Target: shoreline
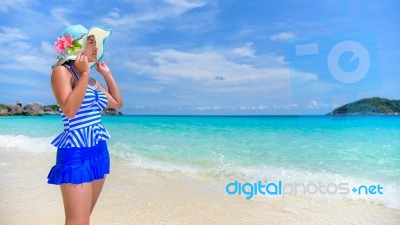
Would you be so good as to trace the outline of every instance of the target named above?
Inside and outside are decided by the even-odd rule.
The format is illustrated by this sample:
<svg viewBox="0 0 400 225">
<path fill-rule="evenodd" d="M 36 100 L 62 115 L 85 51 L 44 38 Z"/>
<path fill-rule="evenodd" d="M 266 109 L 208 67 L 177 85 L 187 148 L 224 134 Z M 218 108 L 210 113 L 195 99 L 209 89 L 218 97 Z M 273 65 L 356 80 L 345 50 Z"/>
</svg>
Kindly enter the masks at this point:
<svg viewBox="0 0 400 225">
<path fill-rule="evenodd" d="M 230 224 L 397 224 L 400 220 L 400 211 L 362 201 L 312 198 L 305 196 L 290 196 L 284 199 L 274 198 L 258 200 L 246 200 L 241 196 L 231 196 L 225 193 L 225 181 L 200 176 L 190 177 L 177 172 L 163 172 L 146 169 L 135 168 L 129 165 L 129 161 L 111 154 L 111 173 L 107 178 L 105 185 L 91 218 L 91 224 Z M 64 224 L 64 214 L 61 194 L 58 186 L 47 184 L 47 175 L 55 159 L 55 152 L 31 152 L 9 149 L 0 149 L 1 156 L 0 163 L 0 189 L 1 193 L 0 220 L 7 224 L 30 224 L 34 225 L 59 224 Z"/>
</svg>

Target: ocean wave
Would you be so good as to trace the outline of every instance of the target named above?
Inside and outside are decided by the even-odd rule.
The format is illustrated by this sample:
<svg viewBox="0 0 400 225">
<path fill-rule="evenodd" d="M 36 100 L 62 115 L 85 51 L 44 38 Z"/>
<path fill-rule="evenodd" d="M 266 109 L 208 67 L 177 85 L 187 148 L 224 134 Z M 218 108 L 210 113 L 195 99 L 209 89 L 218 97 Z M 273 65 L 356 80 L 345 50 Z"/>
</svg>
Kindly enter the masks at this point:
<svg viewBox="0 0 400 225">
<path fill-rule="evenodd" d="M 51 142 L 54 137 L 33 137 L 22 135 L 1 135 L 0 133 L 0 148 L 3 149 L 14 149 L 23 151 L 34 152 L 53 152 L 57 149 L 55 147 L 51 145 Z"/>
<path fill-rule="evenodd" d="M 110 149 L 110 154 L 124 159 L 128 159 L 130 166 L 135 168 L 146 169 L 163 172 L 179 172 L 184 175 L 188 175 L 193 176 L 199 174 L 200 168 L 193 165 L 179 165 L 175 163 L 169 162 L 164 162 L 150 159 L 150 158 L 134 153 L 127 151 L 121 150 L 123 151 L 111 151 Z M 126 145 L 122 144 L 117 144 L 119 145 L 110 146 L 110 148 L 114 149 L 118 149 L 120 150 L 125 148 L 123 147 L 130 148 Z"/>
<path fill-rule="evenodd" d="M 127 149 L 119 152 L 112 151 L 111 153 L 117 156 L 128 160 L 131 167 L 143 169 L 148 169 L 161 172 L 178 172 L 184 175 L 193 177 L 198 176 L 202 176 L 213 177 L 225 181 L 231 182 L 238 181 L 243 183 L 247 182 L 252 183 L 259 181 L 263 183 L 282 181 L 285 184 L 303 184 L 307 186 L 311 184 L 330 185 L 338 185 L 341 183 L 345 183 L 349 193 L 345 195 L 333 194 L 313 194 L 312 197 L 341 199 L 360 200 L 374 204 L 380 204 L 390 208 L 400 210 L 400 190 L 398 184 L 394 183 L 384 183 L 362 178 L 347 176 L 321 171 L 312 172 L 293 168 L 280 168 L 269 166 L 253 166 L 247 167 L 234 165 L 229 163 L 219 164 L 213 167 L 196 165 L 180 164 L 156 160 L 150 158 L 133 152 L 128 145 L 118 144 L 118 149 Z M 350 190 L 354 187 L 360 188 L 363 184 L 367 187 L 379 184 L 383 189 L 383 194 L 357 194 Z M 300 189 L 299 194 L 304 189 Z M 255 200 L 263 198 L 255 198 Z"/>
</svg>

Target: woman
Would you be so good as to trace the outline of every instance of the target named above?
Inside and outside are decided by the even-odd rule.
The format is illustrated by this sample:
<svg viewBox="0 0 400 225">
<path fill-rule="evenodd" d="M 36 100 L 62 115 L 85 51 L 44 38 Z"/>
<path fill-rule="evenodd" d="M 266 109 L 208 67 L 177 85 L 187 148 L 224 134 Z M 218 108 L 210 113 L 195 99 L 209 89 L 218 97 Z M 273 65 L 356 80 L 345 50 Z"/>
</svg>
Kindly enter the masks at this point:
<svg viewBox="0 0 400 225">
<path fill-rule="evenodd" d="M 48 183 L 59 185 L 62 193 L 66 218 L 66 225 L 79 224 L 89 224 L 89 219 L 104 184 L 106 174 L 109 174 L 110 162 L 106 141 L 111 136 L 101 123 L 101 112 L 105 107 L 118 108 L 122 107 L 122 100 L 119 89 L 108 67 L 104 62 L 100 62 L 103 56 L 103 45 L 106 38 L 111 35 L 111 30 L 106 30 L 100 27 L 96 26 L 88 30 L 81 25 L 74 25 L 65 29 L 55 43 L 55 47 L 59 53 L 58 59 L 52 70 L 51 82 L 54 95 L 59 106 L 65 130 L 53 140 L 52 144 L 57 147 L 57 159 L 48 176 Z M 92 66 L 104 77 L 108 90 L 90 76 Z"/>
</svg>

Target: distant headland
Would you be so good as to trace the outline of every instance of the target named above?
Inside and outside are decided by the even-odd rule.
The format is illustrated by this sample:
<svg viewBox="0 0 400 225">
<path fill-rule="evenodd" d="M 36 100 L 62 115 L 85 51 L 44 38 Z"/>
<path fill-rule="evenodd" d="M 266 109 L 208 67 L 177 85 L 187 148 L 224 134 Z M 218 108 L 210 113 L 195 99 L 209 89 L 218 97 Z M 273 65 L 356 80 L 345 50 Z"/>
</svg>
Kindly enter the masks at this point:
<svg viewBox="0 0 400 225">
<path fill-rule="evenodd" d="M 400 100 L 392 100 L 384 98 L 376 97 L 366 98 L 350 103 L 346 104 L 335 109 L 331 112 L 326 115 L 400 115 Z"/>
<path fill-rule="evenodd" d="M 21 102 L 19 101 L 18 101 L 14 104 L 0 104 L 0 116 L 22 116 L 20 115 L 29 116 L 36 116 L 51 115 L 60 114 L 59 110 L 57 105 L 44 105 L 40 103 L 30 103 L 23 106 Z M 111 108 L 107 108 L 103 110 L 102 114 L 105 115 L 122 115 L 122 113 L 115 109 Z"/>
<path fill-rule="evenodd" d="M 353 102 L 341 106 L 326 114 L 334 116 L 339 115 L 400 115 L 400 100 L 393 100 L 384 98 L 376 97 L 366 98 Z M 60 114 L 58 107 L 58 105 L 44 105 L 40 103 L 29 103 L 24 106 L 18 101 L 14 104 L 0 104 L 0 116 L 12 116 L 19 115 L 32 116 L 36 116 L 51 115 Z M 112 108 L 105 108 L 102 113 L 104 115 L 124 115 L 119 111 Z"/>
</svg>

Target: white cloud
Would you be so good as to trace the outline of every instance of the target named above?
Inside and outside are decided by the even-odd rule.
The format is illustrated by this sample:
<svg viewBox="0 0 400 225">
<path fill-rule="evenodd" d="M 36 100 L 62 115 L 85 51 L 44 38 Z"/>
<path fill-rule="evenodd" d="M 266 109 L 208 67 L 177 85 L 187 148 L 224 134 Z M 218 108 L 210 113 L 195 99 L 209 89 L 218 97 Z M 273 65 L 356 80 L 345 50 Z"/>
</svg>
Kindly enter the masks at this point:
<svg viewBox="0 0 400 225">
<path fill-rule="evenodd" d="M 55 53 L 55 51 L 54 44 L 50 44 L 49 42 L 42 42 L 40 48 L 42 52 L 48 55 L 54 55 Z"/>
<path fill-rule="evenodd" d="M 119 19 L 120 17 L 120 13 L 118 9 L 114 9 L 114 11 L 109 12 L 109 16 L 114 19 Z"/>
<path fill-rule="evenodd" d="M 126 62 L 126 66 L 133 67 L 139 72 L 155 76 L 158 80 L 166 82 L 173 82 L 182 79 L 186 79 L 203 82 L 210 85 L 214 84 L 217 85 L 221 83 L 219 80 L 215 80 L 216 75 L 225 77 L 224 84 L 235 84 L 240 85 L 244 82 L 255 82 L 260 79 L 273 79 L 280 80 L 288 78 L 288 71 L 284 68 L 265 68 L 261 69 L 255 68 L 248 64 L 241 64 L 230 61 L 222 54 L 217 52 L 209 51 L 200 52 L 196 53 L 179 51 L 172 49 L 166 49 L 164 50 L 151 52 L 150 55 L 152 62 L 146 64 L 133 62 Z"/>
<path fill-rule="evenodd" d="M 311 100 L 306 107 L 306 108 L 311 109 L 320 109 L 329 108 L 330 106 L 329 104 L 323 103 L 324 102 L 319 103 L 315 100 Z"/>
<path fill-rule="evenodd" d="M 4 27 L 0 27 L 0 44 L 4 44 L 3 43 L 7 44 L 18 41 L 23 40 L 28 38 L 20 29 L 11 27 L 6 27 L 2 26 Z"/>
<path fill-rule="evenodd" d="M 7 1 L 2 1 L 2 3 L 0 5 L 0 13 L 8 12 L 11 8 L 17 8 L 24 7 L 24 6 L 27 1 L 25 0 L 5 0 Z"/>
<path fill-rule="evenodd" d="M 129 14 L 124 15 L 120 10 L 115 8 L 110 12 L 106 18 L 102 19 L 103 22 L 109 24 L 110 26 L 124 28 L 130 28 L 145 25 L 142 23 L 157 21 L 161 21 L 168 18 L 178 17 L 183 14 L 191 10 L 196 8 L 200 8 L 204 6 L 208 3 L 207 1 L 185 0 L 154 0 L 149 2 L 147 1 L 139 1 L 135 3 L 140 4 L 136 7 L 141 10 L 140 11 Z"/>
<path fill-rule="evenodd" d="M 224 108 L 225 107 L 215 106 L 197 106 L 193 108 L 197 109 L 195 110 L 204 111 L 214 111 L 223 110 Z"/>
<path fill-rule="evenodd" d="M 302 72 L 295 70 L 291 70 L 291 77 L 293 81 L 299 82 L 316 81 L 319 79 L 317 75 L 313 73 L 306 72 Z"/>
<path fill-rule="evenodd" d="M 25 69 L 38 72 L 38 73 L 46 75 L 50 75 L 51 73 L 51 65 L 56 61 L 50 60 L 50 57 L 49 57 L 35 53 L 31 54 L 29 54 L 16 56 L 15 61 L 19 64 Z"/>
<path fill-rule="evenodd" d="M 310 108 L 308 104 L 302 104 L 284 103 L 280 104 L 261 105 L 245 105 L 233 106 L 211 105 L 185 106 L 168 106 L 146 105 L 136 105 L 132 108 L 130 108 L 136 112 L 141 111 L 147 112 L 152 111 L 160 113 L 170 112 L 179 112 L 183 113 L 194 112 L 201 112 L 214 114 L 215 113 L 220 113 L 224 114 L 226 113 L 233 112 L 247 114 L 265 114 L 263 113 L 272 114 L 280 114 L 285 111 L 288 114 L 296 114 L 304 110 L 314 109 L 314 110 L 326 108 L 329 106 L 324 103 L 316 103 L 316 106 L 314 108 Z"/>
<path fill-rule="evenodd" d="M 194 52 L 187 52 L 171 49 L 157 50 L 159 51 L 144 50 L 140 54 L 138 50 L 134 50 L 137 58 L 129 57 L 132 60 L 124 62 L 124 65 L 131 70 L 150 78 L 159 84 L 188 90 L 192 93 L 220 93 L 244 95 L 289 96 L 291 92 L 291 73 L 290 69 L 280 63 L 273 57 L 254 57 L 254 66 L 251 62 L 245 63 L 241 63 L 230 57 L 230 51 L 216 51 L 208 48 L 202 51 Z M 304 82 L 317 79 L 317 76 L 310 73 L 296 72 L 298 79 L 305 79 Z M 263 65 L 259 64 L 259 61 L 264 61 Z"/>
<path fill-rule="evenodd" d="M 232 50 L 232 54 L 233 53 L 239 56 L 246 57 L 255 57 L 255 52 L 257 51 L 253 48 L 253 44 L 251 43 L 246 43 L 246 45 L 240 48 L 236 48 Z"/>
<path fill-rule="evenodd" d="M 2 27 L 2 33 L 0 30 L 0 47 L 2 50 L 0 53 L 0 58 L 5 59 L 5 63 L 1 64 L 1 69 L 12 70 L 31 70 L 44 74 L 48 75 L 50 72 L 50 67 L 52 63 L 51 58 L 55 58 L 47 53 L 48 50 L 45 52 L 41 50 L 48 48 L 48 46 L 37 48 L 27 41 L 28 37 L 17 28 L 7 27 Z"/>
<path fill-rule="evenodd" d="M 178 15 L 195 8 L 203 7 L 206 3 L 207 5 L 207 1 L 201 0 L 163 0 L 163 2 L 164 2 L 171 6 L 170 9 L 173 11 Z"/>
<path fill-rule="evenodd" d="M 4 84 L 19 85 L 24 85 L 32 87 L 34 86 L 41 87 L 44 85 L 40 81 L 33 79 L 28 79 L 19 77 L 12 74 L 4 75 L 6 74 L 0 74 L 0 83 Z"/>
<path fill-rule="evenodd" d="M 294 38 L 294 34 L 290 32 L 280 32 L 282 33 L 278 33 L 270 36 L 270 39 L 273 41 L 284 41 L 289 40 Z"/>
<path fill-rule="evenodd" d="M 55 24 L 64 25 L 62 26 L 67 27 L 71 25 L 72 25 L 68 19 L 66 18 L 66 14 L 67 14 L 71 11 L 66 7 L 62 7 L 64 8 L 55 8 L 50 11 L 52 18 L 51 18 L 53 23 Z"/>
<path fill-rule="evenodd" d="M 238 31 L 237 36 L 239 38 L 244 38 L 253 37 L 257 35 L 259 35 L 260 32 L 261 34 L 264 28 L 262 27 L 247 26 L 243 28 L 242 28 Z"/>
</svg>

